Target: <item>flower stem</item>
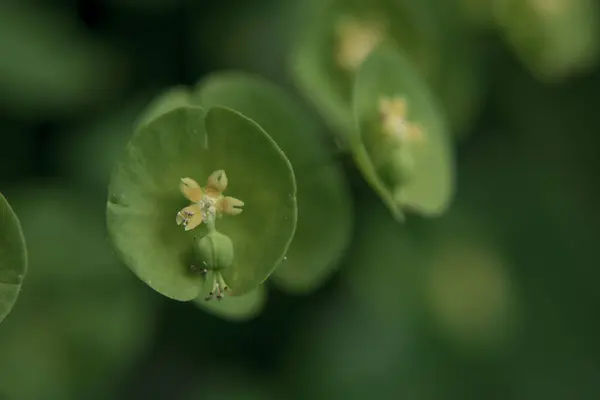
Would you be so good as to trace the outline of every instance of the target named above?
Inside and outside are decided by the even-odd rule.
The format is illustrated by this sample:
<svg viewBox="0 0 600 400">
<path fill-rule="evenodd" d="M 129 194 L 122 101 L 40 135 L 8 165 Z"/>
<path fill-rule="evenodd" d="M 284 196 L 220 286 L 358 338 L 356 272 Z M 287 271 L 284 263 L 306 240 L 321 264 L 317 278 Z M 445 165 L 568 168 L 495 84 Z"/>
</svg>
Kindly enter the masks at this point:
<svg viewBox="0 0 600 400">
<path fill-rule="evenodd" d="M 216 219 L 211 218 L 207 219 L 206 223 L 208 230 L 209 233 L 215 232 L 216 230 L 215 224 L 215 220 Z"/>
</svg>

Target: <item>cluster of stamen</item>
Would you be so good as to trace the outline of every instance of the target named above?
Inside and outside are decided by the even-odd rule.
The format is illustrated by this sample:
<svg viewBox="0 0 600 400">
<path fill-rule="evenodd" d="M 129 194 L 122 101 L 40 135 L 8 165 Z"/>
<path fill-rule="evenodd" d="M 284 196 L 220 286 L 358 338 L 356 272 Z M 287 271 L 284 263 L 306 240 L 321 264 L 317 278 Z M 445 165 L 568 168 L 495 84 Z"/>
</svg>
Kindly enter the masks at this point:
<svg viewBox="0 0 600 400">
<path fill-rule="evenodd" d="M 424 138 L 424 133 L 420 125 L 409 121 L 407 117 L 407 101 L 402 97 L 396 97 L 392 98 L 382 97 L 379 103 L 380 118 L 383 132 L 386 136 L 394 139 L 400 142 L 407 143 L 421 142 Z"/>
<path fill-rule="evenodd" d="M 186 210 L 182 210 L 177 213 L 178 220 L 178 224 L 182 224 L 185 228 L 187 226 L 191 219 L 195 214 L 193 212 Z"/>
<path fill-rule="evenodd" d="M 216 216 L 216 199 L 215 199 L 208 195 L 204 195 L 198 203 L 196 203 L 200 206 L 202 216 L 204 221 L 214 220 Z"/>
<path fill-rule="evenodd" d="M 338 47 L 336 56 L 338 65 L 348 71 L 356 71 L 362 63 L 375 47 L 383 40 L 385 32 L 385 26 L 379 22 L 371 21 L 362 21 L 352 17 L 347 16 L 341 18 L 336 25 L 336 32 L 338 39 Z"/>
<path fill-rule="evenodd" d="M 215 275 L 213 279 L 213 285 L 212 289 L 209 293 L 205 298 L 205 301 L 209 301 L 216 297 L 216 299 L 220 301 L 224 298 L 225 292 L 229 292 L 230 288 L 226 285 L 220 272 L 215 271 Z M 207 274 L 207 269 L 203 271 Z"/>
</svg>

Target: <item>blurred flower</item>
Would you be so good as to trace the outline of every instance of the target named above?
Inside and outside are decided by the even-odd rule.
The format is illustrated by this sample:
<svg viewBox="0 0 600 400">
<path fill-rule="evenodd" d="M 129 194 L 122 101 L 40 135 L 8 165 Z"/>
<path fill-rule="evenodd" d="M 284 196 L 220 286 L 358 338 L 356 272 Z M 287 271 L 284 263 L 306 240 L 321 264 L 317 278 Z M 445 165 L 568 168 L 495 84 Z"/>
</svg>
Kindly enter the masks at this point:
<svg viewBox="0 0 600 400">
<path fill-rule="evenodd" d="M 342 68 L 349 71 L 356 71 L 374 48 L 382 41 L 384 34 L 384 30 L 382 24 L 374 22 L 361 22 L 354 18 L 350 17 L 341 18 L 336 27 L 336 33 L 338 38 L 339 44 L 338 50 L 336 56 L 338 65 Z"/>
<path fill-rule="evenodd" d="M 383 96 L 380 100 L 379 108 L 381 115 L 383 132 L 388 136 L 396 139 L 401 142 L 418 142 L 423 140 L 423 134 L 422 129 L 418 124 L 409 122 L 407 118 L 407 103 L 405 99 L 400 97 L 396 97 L 392 99 Z"/>
</svg>

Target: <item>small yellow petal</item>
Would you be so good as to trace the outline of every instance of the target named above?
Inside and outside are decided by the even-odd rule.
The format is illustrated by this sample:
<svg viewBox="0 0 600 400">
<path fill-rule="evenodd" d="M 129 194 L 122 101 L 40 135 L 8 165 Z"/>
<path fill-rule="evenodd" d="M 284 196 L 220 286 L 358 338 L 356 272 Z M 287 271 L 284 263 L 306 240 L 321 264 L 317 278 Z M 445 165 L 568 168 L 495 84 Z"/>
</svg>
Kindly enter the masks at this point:
<svg viewBox="0 0 600 400">
<path fill-rule="evenodd" d="M 424 138 L 423 131 L 420 125 L 416 124 L 409 124 L 408 127 L 407 136 L 409 140 L 417 142 L 422 141 Z"/>
<path fill-rule="evenodd" d="M 382 114 L 386 114 L 390 113 L 391 108 L 390 106 L 391 102 L 388 98 L 382 97 L 379 101 L 379 109 Z"/>
<path fill-rule="evenodd" d="M 181 178 L 180 189 L 184 196 L 189 200 L 195 203 L 199 201 L 202 197 L 202 190 L 199 185 L 196 181 L 190 178 Z"/>
<path fill-rule="evenodd" d="M 184 225 L 186 231 L 193 229 L 201 223 L 203 219 L 200 207 L 195 204 L 186 207 L 177 213 L 176 220 L 177 225 Z"/>
<path fill-rule="evenodd" d="M 185 231 L 187 231 L 191 230 L 195 228 L 201 224 L 203 220 L 202 214 L 198 213 L 193 216 L 192 217 L 189 221 L 185 227 Z"/>
<path fill-rule="evenodd" d="M 244 202 L 236 198 L 232 197 L 224 197 L 219 203 L 219 207 L 222 212 L 227 214 L 234 215 L 238 215 L 243 211 L 240 207 L 244 206 Z"/>
<path fill-rule="evenodd" d="M 400 117 L 404 117 L 406 116 L 407 108 L 406 100 L 402 98 L 395 98 L 392 104 L 390 112 L 395 116 Z"/>
<path fill-rule="evenodd" d="M 228 180 L 224 170 L 217 170 L 210 175 L 207 182 L 207 188 L 206 186 L 207 192 L 209 189 L 217 191 L 220 193 L 224 192 L 226 189 L 228 184 Z"/>
</svg>

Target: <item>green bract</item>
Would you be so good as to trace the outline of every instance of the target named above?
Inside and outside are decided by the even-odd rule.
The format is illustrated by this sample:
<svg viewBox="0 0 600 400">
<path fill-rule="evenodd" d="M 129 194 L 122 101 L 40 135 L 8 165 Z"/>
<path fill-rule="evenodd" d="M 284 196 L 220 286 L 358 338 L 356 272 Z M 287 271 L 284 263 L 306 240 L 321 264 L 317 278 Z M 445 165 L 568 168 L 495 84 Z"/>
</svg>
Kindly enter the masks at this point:
<svg viewBox="0 0 600 400">
<path fill-rule="evenodd" d="M 273 274 L 273 279 L 287 290 L 294 292 L 305 292 L 316 289 L 325 279 L 334 267 L 348 243 L 351 229 L 351 213 L 350 194 L 340 165 L 336 162 L 325 144 L 323 128 L 317 124 L 280 88 L 258 77 L 241 73 L 225 72 L 212 75 L 199 83 L 196 96 L 201 105 L 207 107 L 217 105 L 226 106 L 236 110 L 255 121 L 272 137 L 285 153 L 293 166 L 298 188 L 298 208 L 301 216 L 294 238 L 283 262 Z"/>
<path fill-rule="evenodd" d="M 200 296 L 193 301 L 196 305 L 212 314 L 228 320 L 233 320 L 242 321 L 251 319 L 259 314 L 266 303 L 267 297 L 267 291 L 265 285 L 260 285 L 255 289 L 241 296 L 226 296 L 220 301 L 205 301 L 204 296 Z M 207 295 L 208 289 L 202 295 Z M 209 272 L 211 275 L 213 272 Z"/>
<path fill-rule="evenodd" d="M 27 268 L 27 255 L 24 238 L 19 220 L 2 194 L 0 194 L 0 323 L 11 310 L 18 297 Z"/>
<path fill-rule="evenodd" d="M 442 112 L 420 76 L 408 60 L 394 47 L 382 45 L 373 51 L 362 65 L 356 76 L 353 99 L 354 114 L 357 128 L 351 138 L 351 144 L 356 161 L 366 178 L 398 218 L 402 217 L 402 209 L 406 208 L 428 215 L 437 215 L 444 211 L 448 205 L 453 191 L 454 167 L 451 145 Z"/>
<path fill-rule="evenodd" d="M 230 109 L 216 107 L 206 110 L 192 103 L 185 91 L 178 88 L 160 97 L 143 116 L 122 158 L 114 170 L 110 185 L 107 209 L 108 228 L 115 246 L 125 262 L 141 280 L 165 296 L 182 301 L 194 299 L 201 293 L 204 281 L 202 260 L 198 260 L 195 248 L 196 239 L 208 233 L 207 224 L 203 223 L 196 228 L 187 231 L 176 223 L 176 215 L 190 204 L 179 188 L 183 178 L 195 180 L 203 188 L 213 172 L 223 170 L 229 179 L 225 195 L 235 196 L 246 204 L 241 215 L 224 215 L 216 220 L 212 228 L 231 239 L 234 251 L 233 263 L 220 272 L 232 294 L 241 296 L 251 291 L 266 280 L 283 258 L 295 231 L 297 214 L 296 201 L 296 185 L 293 171 L 285 155 L 267 134 L 254 122 Z"/>
<path fill-rule="evenodd" d="M 498 3 L 494 9 L 494 18 L 507 40 L 513 47 L 518 55 L 532 72 L 539 78 L 546 79 L 556 79 L 565 77 L 589 68 L 598 59 L 598 47 L 600 30 L 597 17 L 598 5 L 597 1 L 591 0 L 565 0 L 543 1 L 506 0 Z"/>
</svg>

